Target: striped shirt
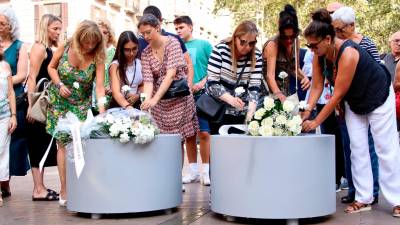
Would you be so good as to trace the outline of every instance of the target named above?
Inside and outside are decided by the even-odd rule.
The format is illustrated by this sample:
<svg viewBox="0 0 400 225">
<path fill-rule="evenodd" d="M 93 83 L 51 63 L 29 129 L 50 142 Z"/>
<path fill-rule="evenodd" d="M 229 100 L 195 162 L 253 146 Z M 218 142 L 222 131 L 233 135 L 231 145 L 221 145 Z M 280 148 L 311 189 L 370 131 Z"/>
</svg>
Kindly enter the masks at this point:
<svg viewBox="0 0 400 225">
<path fill-rule="evenodd" d="M 236 71 L 232 71 L 232 66 L 231 51 L 229 46 L 226 42 L 221 42 L 214 47 L 209 59 L 207 71 L 208 71 L 208 85 L 207 90 L 213 97 L 219 97 L 227 92 L 234 96 L 235 94 L 233 89 L 242 70 L 243 72 L 241 79 L 239 82 L 238 87 L 243 87 L 246 92 L 239 96 L 244 102 L 253 101 L 257 102 L 259 98 L 261 90 L 263 60 L 261 52 L 256 48 L 256 62 L 254 70 L 251 67 L 251 62 L 250 57 L 246 56 L 238 60 Z M 241 112 L 232 107 L 228 106 L 227 112 L 230 114 L 245 114 L 245 110 Z"/>
<path fill-rule="evenodd" d="M 381 62 L 380 58 L 379 53 L 375 44 L 372 40 L 365 36 L 364 35 L 359 44 L 359 45 L 371 55 L 373 59 L 377 61 L 379 63 Z"/>
</svg>

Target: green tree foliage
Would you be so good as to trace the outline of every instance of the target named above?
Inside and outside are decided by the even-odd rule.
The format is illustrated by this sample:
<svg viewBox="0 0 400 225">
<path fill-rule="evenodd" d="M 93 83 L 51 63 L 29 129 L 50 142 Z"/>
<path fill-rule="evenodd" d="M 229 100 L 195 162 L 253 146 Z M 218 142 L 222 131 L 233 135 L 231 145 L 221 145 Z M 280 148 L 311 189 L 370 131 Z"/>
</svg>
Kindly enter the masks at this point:
<svg viewBox="0 0 400 225">
<path fill-rule="evenodd" d="M 244 0 L 216 0 L 215 11 L 217 14 L 220 9 L 227 9 L 231 11 L 235 19 L 236 24 L 245 19 L 249 19 L 254 20 L 263 31 L 266 38 L 271 37 L 277 33 L 278 27 L 278 20 L 279 12 L 283 9 L 285 4 L 291 4 L 296 8 L 299 20 L 300 29 L 304 30 L 311 18 L 310 13 L 317 9 L 327 7 L 325 6 L 333 0 Z M 400 30 L 400 0 L 343 0 L 342 3 L 351 7 L 356 11 L 357 16 L 356 21 L 357 31 L 364 35 L 369 37 L 377 44 L 378 48 L 381 52 L 389 50 L 388 39 L 390 35 L 396 31 Z"/>
</svg>

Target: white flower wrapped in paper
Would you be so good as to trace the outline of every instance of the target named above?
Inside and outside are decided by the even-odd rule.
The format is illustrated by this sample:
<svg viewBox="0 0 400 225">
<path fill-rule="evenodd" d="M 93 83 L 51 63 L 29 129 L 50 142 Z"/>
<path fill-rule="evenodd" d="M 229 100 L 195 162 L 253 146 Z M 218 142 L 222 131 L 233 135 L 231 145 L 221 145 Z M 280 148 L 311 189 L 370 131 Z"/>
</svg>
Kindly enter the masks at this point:
<svg viewBox="0 0 400 225">
<path fill-rule="evenodd" d="M 146 94 L 144 93 L 140 93 L 140 101 L 143 102 L 144 102 L 146 98 Z"/>
<path fill-rule="evenodd" d="M 75 89 L 79 89 L 80 86 L 78 82 L 73 82 L 73 86 Z"/>
<path fill-rule="evenodd" d="M 121 89 L 121 92 L 126 94 L 127 93 L 131 90 L 131 87 L 127 85 L 123 85 Z"/>
<path fill-rule="evenodd" d="M 279 78 L 283 80 L 284 79 L 287 77 L 288 77 L 288 75 L 285 71 L 281 71 L 278 75 Z"/>
<path fill-rule="evenodd" d="M 271 126 L 264 126 L 262 125 L 259 129 L 259 134 L 262 136 L 272 136 L 274 131 L 273 127 Z"/>
<path fill-rule="evenodd" d="M 284 100 L 283 106 L 283 110 L 290 113 L 291 112 L 294 110 L 295 106 L 291 101 L 286 100 L 285 102 Z"/>
<path fill-rule="evenodd" d="M 245 89 L 241 86 L 238 87 L 234 90 L 236 98 L 238 96 L 239 96 L 245 92 Z"/>
<path fill-rule="evenodd" d="M 251 121 L 248 126 L 248 130 L 251 135 L 255 136 L 259 135 L 259 123 L 256 121 Z"/>
<path fill-rule="evenodd" d="M 254 114 L 254 119 L 259 120 L 263 119 L 262 118 L 265 114 L 266 113 L 266 109 L 262 108 L 258 109 Z"/>
<path fill-rule="evenodd" d="M 274 99 L 273 99 L 269 97 L 265 97 L 264 100 L 264 108 L 269 111 L 270 110 L 275 107 Z"/>
</svg>

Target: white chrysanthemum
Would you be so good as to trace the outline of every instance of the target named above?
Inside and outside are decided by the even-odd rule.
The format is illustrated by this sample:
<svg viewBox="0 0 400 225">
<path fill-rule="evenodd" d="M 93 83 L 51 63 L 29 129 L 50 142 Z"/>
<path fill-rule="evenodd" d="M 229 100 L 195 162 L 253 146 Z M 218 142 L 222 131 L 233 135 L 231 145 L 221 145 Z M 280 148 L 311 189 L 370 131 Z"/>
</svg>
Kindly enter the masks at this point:
<svg viewBox="0 0 400 225">
<path fill-rule="evenodd" d="M 259 127 L 259 123 L 256 121 L 251 121 L 248 126 L 248 130 L 249 132 L 252 136 L 256 136 L 260 134 L 258 133 Z"/>
<path fill-rule="evenodd" d="M 266 110 L 270 110 L 274 107 L 275 107 L 274 99 L 273 99 L 269 97 L 265 97 L 264 100 L 264 107 Z"/>
<path fill-rule="evenodd" d="M 268 117 L 264 119 L 261 121 L 261 126 L 268 126 L 272 127 L 273 125 L 273 119 L 270 117 Z"/>
<path fill-rule="evenodd" d="M 124 133 L 126 132 L 122 133 L 119 137 L 119 141 L 122 143 L 124 143 L 129 142 L 130 138 L 128 134 L 129 133 Z"/>
<path fill-rule="evenodd" d="M 245 90 L 241 85 L 240 87 L 238 87 L 234 90 L 235 92 L 235 96 L 239 96 L 246 91 Z"/>
<path fill-rule="evenodd" d="M 276 124 L 281 125 L 285 125 L 287 121 L 286 117 L 283 115 L 278 115 L 275 120 Z"/>
<path fill-rule="evenodd" d="M 281 71 L 278 76 L 279 78 L 284 79 L 287 77 L 288 77 L 288 75 L 285 71 Z"/>
<path fill-rule="evenodd" d="M 286 100 L 285 102 L 284 100 L 283 106 L 283 110 L 287 112 L 292 112 L 294 110 L 295 106 L 291 101 Z"/>
<path fill-rule="evenodd" d="M 266 109 L 262 108 L 258 109 L 254 114 L 254 118 L 257 120 L 261 120 L 264 115 L 265 115 L 266 111 Z"/>
<path fill-rule="evenodd" d="M 125 93 L 130 91 L 131 89 L 131 87 L 127 85 L 123 85 L 121 89 L 121 92 Z"/>
<path fill-rule="evenodd" d="M 274 128 L 273 130 L 272 126 L 261 126 L 258 131 L 261 136 L 272 136 L 274 132 Z"/>
<path fill-rule="evenodd" d="M 75 89 L 79 89 L 80 86 L 78 82 L 73 82 L 73 86 Z"/>
</svg>

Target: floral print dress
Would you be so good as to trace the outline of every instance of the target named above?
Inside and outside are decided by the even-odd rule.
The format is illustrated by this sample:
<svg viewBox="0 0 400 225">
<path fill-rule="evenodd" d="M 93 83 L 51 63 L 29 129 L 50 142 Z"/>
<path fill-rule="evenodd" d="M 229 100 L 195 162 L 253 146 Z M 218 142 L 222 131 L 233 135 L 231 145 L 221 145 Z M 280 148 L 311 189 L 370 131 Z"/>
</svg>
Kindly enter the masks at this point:
<svg viewBox="0 0 400 225">
<path fill-rule="evenodd" d="M 58 68 L 60 79 L 64 84 L 72 93 L 67 99 L 60 96 L 58 88 L 53 83 L 49 88 L 49 95 L 50 99 L 49 106 L 47 113 L 47 122 L 46 129 L 49 134 L 53 136 L 59 118 L 64 117 L 68 111 L 73 112 L 81 121 L 86 120 L 87 112 L 91 107 L 93 82 L 96 69 L 94 61 L 84 70 L 79 70 L 69 64 L 68 59 L 68 51 L 69 47 L 67 46 L 60 61 Z M 59 132 L 57 132 L 54 137 L 63 143 L 66 143 L 71 139 Z M 79 87 L 75 84 L 79 84 Z"/>
</svg>

